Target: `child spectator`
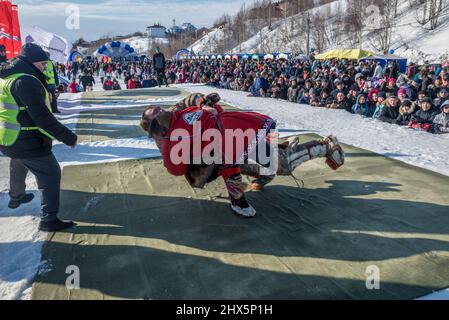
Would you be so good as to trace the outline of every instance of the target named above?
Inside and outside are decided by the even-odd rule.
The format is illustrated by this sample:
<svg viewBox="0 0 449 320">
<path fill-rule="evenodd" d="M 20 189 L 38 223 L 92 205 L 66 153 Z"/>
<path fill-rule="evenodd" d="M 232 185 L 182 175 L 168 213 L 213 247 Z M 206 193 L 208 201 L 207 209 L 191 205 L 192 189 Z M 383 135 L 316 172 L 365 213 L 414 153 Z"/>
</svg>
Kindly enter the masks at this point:
<svg viewBox="0 0 449 320">
<path fill-rule="evenodd" d="M 441 105 L 440 110 L 441 108 L 441 113 L 435 116 L 434 120 L 433 121 L 433 132 L 437 134 L 449 133 L 449 100 L 447 100 Z"/>
</svg>

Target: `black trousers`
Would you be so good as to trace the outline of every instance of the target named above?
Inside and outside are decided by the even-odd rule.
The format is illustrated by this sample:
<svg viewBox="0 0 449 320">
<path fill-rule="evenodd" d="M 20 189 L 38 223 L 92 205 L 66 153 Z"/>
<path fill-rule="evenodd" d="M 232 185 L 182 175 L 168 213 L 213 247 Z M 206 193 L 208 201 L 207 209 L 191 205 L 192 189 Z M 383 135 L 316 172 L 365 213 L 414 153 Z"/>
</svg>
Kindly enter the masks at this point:
<svg viewBox="0 0 449 320">
<path fill-rule="evenodd" d="M 26 184 L 25 182 L 27 174 L 29 171 L 35 176 L 41 196 L 41 219 L 45 221 L 54 219 L 59 211 L 60 197 L 61 170 L 59 164 L 53 154 L 44 157 L 23 159 L 11 159 L 10 166 L 10 190 L 9 195 L 12 200 L 21 200 L 25 195 Z"/>
</svg>

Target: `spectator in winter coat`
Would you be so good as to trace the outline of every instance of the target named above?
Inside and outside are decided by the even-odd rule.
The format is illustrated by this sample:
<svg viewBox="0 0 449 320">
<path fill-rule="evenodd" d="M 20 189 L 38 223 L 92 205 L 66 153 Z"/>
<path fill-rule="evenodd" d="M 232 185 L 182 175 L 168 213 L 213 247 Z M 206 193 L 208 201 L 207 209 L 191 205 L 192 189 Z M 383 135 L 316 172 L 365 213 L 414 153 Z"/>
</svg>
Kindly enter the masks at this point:
<svg viewBox="0 0 449 320">
<path fill-rule="evenodd" d="M 407 92 L 404 87 L 403 89 L 402 87 L 398 90 L 397 95 L 397 96 L 400 101 L 401 102 L 405 100 L 405 99 L 409 99 L 411 98 L 407 96 Z"/>
<path fill-rule="evenodd" d="M 117 79 L 114 78 L 113 81 L 112 90 L 121 90 L 121 87 Z"/>
<path fill-rule="evenodd" d="M 424 98 L 428 97 L 428 93 L 425 91 L 420 91 L 418 94 L 418 98 L 416 102 L 418 108 L 420 108 L 420 106 Z"/>
<path fill-rule="evenodd" d="M 405 126 L 409 124 L 411 120 L 412 115 L 416 112 L 416 108 L 417 108 L 416 104 L 410 100 L 407 100 L 409 99 L 403 101 L 399 109 L 399 114 L 396 124 Z"/>
<path fill-rule="evenodd" d="M 298 102 L 300 104 L 306 104 L 308 105 L 310 101 L 310 91 L 312 91 L 314 95 L 314 89 L 310 89 L 309 91 L 304 91 L 304 92 L 300 97 L 299 95 Z"/>
<path fill-rule="evenodd" d="M 349 112 L 351 112 L 352 106 L 349 105 L 349 102 L 343 92 L 339 92 L 334 100 L 328 102 L 331 102 L 327 104 L 326 107 L 330 109 L 343 109 Z"/>
<path fill-rule="evenodd" d="M 384 122 L 392 123 L 395 124 L 399 115 L 399 99 L 395 96 L 391 96 L 389 97 L 388 97 L 385 103 L 385 107 L 381 109 L 380 115 L 378 119 Z"/>
<path fill-rule="evenodd" d="M 84 91 L 92 91 L 93 86 L 95 83 L 95 81 L 93 77 L 90 73 L 84 73 L 80 78 L 80 82 L 82 86 Z"/>
<path fill-rule="evenodd" d="M 427 97 L 422 101 L 420 110 L 419 110 L 414 114 L 412 116 L 411 121 L 408 126 L 408 127 L 419 130 L 430 131 L 433 121 L 435 117 L 439 112 L 433 107 L 431 99 Z"/>
<path fill-rule="evenodd" d="M 331 96 L 334 98 L 336 98 L 338 93 L 341 92 L 342 92 L 346 95 L 347 93 L 344 87 L 344 83 L 341 80 L 337 79 L 334 82 L 334 84 L 336 88 L 331 92 Z"/>
<path fill-rule="evenodd" d="M 398 89 L 396 85 L 396 79 L 392 78 L 391 78 L 386 82 L 384 82 L 381 86 L 381 91 L 385 92 L 387 96 L 391 95 L 395 95 Z"/>
<path fill-rule="evenodd" d="M 364 94 L 360 94 L 357 99 L 357 103 L 353 105 L 352 109 L 352 113 L 362 115 L 366 117 L 372 117 L 373 113 L 374 113 L 374 109 Z"/>
<path fill-rule="evenodd" d="M 290 83 L 287 94 L 288 100 L 288 101 L 292 102 L 296 102 L 299 89 L 297 83 L 296 78 L 291 78 Z"/>
<path fill-rule="evenodd" d="M 280 77 L 277 82 L 277 87 L 279 88 L 278 93 L 276 97 L 284 100 L 287 100 L 288 96 L 288 87 L 285 83 L 285 81 L 283 77 Z"/>
<path fill-rule="evenodd" d="M 400 80 L 399 82 L 400 84 L 400 88 L 398 92 L 398 96 L 400 100 L 402 98 L 400 97 L 399 96 L 399 91 L 403 92 L 404 91 L 407 98 L 411 99 L 412 101 L 416 100 L 416 94 L 413 88 L 407 83 L 404 80 Z"/>
<path fill-rule="evenodd" d="M 358 97 L 360 93 L 360 89 L 355 85 L 352 85 L 350 88 L 349 93 L 347 96 L 349 103 L 352 106 L 357 103 L 357 97 Z"/>
<path fill-rule="evenodd" d="M 441 105 L 440 110 L 441 108 L 441 113 L 435 116 L 434 120 L 433 121 L 433 129 L 435 134 L 449 133 L 449 100 L 447 100 Z"/>
<path fill-rule="evenodd" d="M 378 79 L 382 78 L 383 74 L 383 69 L 381 65 L 380 66 L 380 62 L 377 62 L 376 65 L 376 67 L 373 74 L 373 77 Z"/>
<path fill-rule="evenodd" d="M 305 81 L 304 86 L 301 88 L 300 89 L 298 93 L 297 100 L 298 103 L 305 103 L 303 102 L 299 102 L 304 100 L 302 98 L 306 92 L 309 93 L 309 92 L 312 87 L 312 82 L 310 80 L 306 80 L 308 81 Z M 307 95 L 307 99 L 308 101 L 308 97 Z"/>
<path fill-rule="evenodd" d="M 333 99 L 328 88 L 324 88 L 321 92 L 319 99 L 316 100 L 313 104 L 311 103 L 312 106 L 321 107 L 326 107 L 327 102 L 328 103 L 331 103 Z"/>
<path fill-rule="evenodd" d="M 267 72 L 263 72 L 261 76 L 257 79 L 251 91 L 252 96 L 259 97 L 264 97 L 267 95 L 268 91 L 270 88 L 270 84 L 268 81 L 268 74 Z"/>
<path fill-rule="evenodd" d="M 142 85 L 138 77 L 134 76 L 128 82 L 128 89 L 138 89 L 142 88 Z"/>
<path fill-rule="evenodd" d="M 316 89 L 310 89 L 309 94 L 309 105 L 314 106 L 319 104 L 320 102 L 320 95 Z"/>
<path fill-rule="evenodd" d="M 112 78 L 108 76 L 104 82 L 103 83 L 103 89 L 107 91 L 113 90 L 112 89 L 113 83 L 111 79 Z"/>
<path fill-rule="evenodd" d="M 71 94 L 72 93 L 77 93 L 78 91 L 78 83 L 77 83 L 75 78 L 74 78 L 71 83 L 70 83 L 68 87 Z"/>
</svg>

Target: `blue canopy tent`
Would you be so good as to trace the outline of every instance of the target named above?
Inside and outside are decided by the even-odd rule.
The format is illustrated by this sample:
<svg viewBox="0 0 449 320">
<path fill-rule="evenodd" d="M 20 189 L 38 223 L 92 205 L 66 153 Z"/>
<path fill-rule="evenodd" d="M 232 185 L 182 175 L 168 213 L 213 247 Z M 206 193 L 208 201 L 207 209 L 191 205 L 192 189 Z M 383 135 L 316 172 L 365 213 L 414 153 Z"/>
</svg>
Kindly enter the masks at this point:
<svg viewBox="0 0 449 320">
<path fill-rule="evenodd" d="M 119 41 L 113 41 L 102 46 L 96 51 L 96 55 L 101 55 L 109 57 L 113 59 L 116 58 L 127 58 L 135 56 L 136 54 L 135 50 L 129 44 L 123 43 Z"/>
<path fill-rule="evenodd" d="M 373 60 L 379 61 L 382 68 L 386 68 L 385 67 L 389 61 L 397 61 L 399 65 L 401 73 L 405 73 L 407 68 L 407 58 L 404 58 L 396 55 L 390 54 L 383 55 L 379 54 L 375 55 L 373 55 L 360 59 L 360 61 Z"/>
</svg>

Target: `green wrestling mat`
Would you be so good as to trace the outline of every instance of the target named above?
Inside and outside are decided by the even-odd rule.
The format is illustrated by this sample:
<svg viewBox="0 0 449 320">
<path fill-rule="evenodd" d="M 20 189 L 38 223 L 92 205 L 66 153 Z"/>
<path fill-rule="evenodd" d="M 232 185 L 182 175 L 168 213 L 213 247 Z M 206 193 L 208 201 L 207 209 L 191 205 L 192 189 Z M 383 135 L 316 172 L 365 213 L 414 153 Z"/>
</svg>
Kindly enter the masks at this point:
<svg viewBox="0 0 449 320">
<path fill-rule="evenodd" d="M 191 189 L 183 179 L 169 176 L 158 159 L 64 167 L 62 186 L 62 218 L 76 220 L 80 226 L 72 230 L 49 235 L 42 252 L 42 259 L 51 266 L 51 271 L 38 275 L 33 286 L 32 299 L 412 299 L 449 286 L 449 200 L 447 193 L 449 178 L 346 145 L 347 164 L 336 173 L 326 167 L 323 160 L 310 161 L 296 170 L 295 175 L 304 180 L 304 188 L 298 188 L 291 177 L 279 177 L 261 193 L 248 192 L 248 199 L 258 211 L 257 218 L 247 220 L 234 215 L 229 207 L 222 181 L 218 180 L 203 190 Z M 81 289 L 66 290 L 66 268 L 72 265 L 79 267 Z M 377 265 L 380 273 L 380 290 L 366 289 L 367 267 Z M 316 139 L 317 135 L 303 135 L 301 141 Z"/>
<path fill-rule="evenodd" d="M 182 89 L 174 88 L 146 88 L 144 89 L 125 90 L 111 91 L 102 91 L 84 92 L 80 101 L 81 105 L 92 104 L 115 104 L 113 103 L 121 104 L 129 102 L 132 103 L 137 103 L 140 101 L 150 99 L 156 100 L 159 99 L 166 99 L 171 97 L 175 97 L 187 95 L 188 93 Z"/>
</svg>

